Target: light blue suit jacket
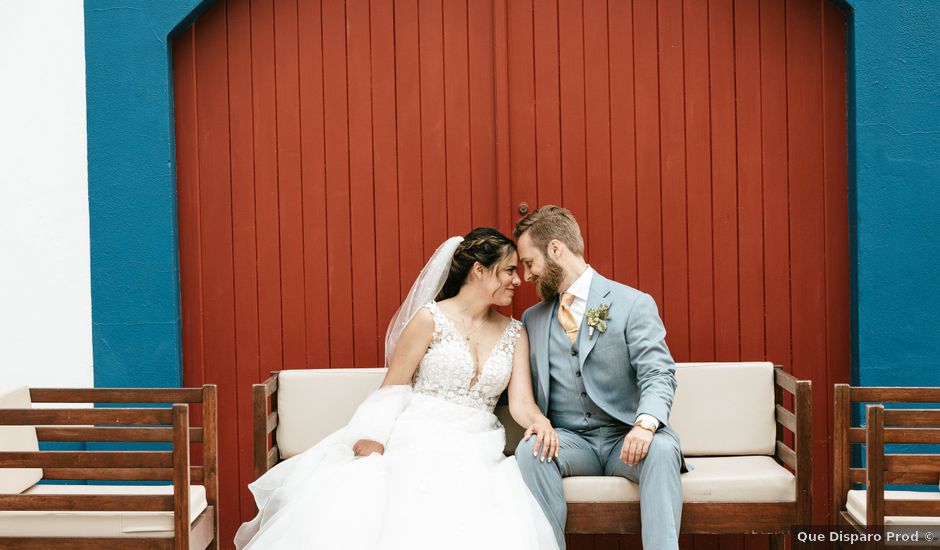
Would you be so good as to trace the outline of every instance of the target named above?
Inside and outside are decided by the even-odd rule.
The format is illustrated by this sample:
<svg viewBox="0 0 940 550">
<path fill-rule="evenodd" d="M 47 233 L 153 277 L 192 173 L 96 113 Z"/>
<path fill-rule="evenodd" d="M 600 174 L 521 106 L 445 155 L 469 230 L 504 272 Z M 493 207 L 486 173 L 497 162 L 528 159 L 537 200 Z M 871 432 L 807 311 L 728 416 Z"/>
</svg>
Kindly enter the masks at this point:
<svg viewBox="0 0 940 550">
<path fill-rule="evenodd" d="M 585 387 L 592 400 L 608 414 L 626 424 L 633 425 L 638 414 L 646 413 L 658 419 L 664 430 L 679 440 L 667 424 L 676 389 L 675 364 L 665 342 L 665 330 L 652 297 L 635 289 L 607 279 L 596 272 L 593 278 L 579 335 L 579 359 Z M 549 408 L 549 330 L 554 319 L 552 302 L 540 302 L 526 311 L 522 317 L 530 339 L 530 364 L 537 404 L 546 416 Z M 603 304 L 610 306 L 606 332 L 594 331 L 593 337 L 589 337 L 586 312 Z"/>
</svg>

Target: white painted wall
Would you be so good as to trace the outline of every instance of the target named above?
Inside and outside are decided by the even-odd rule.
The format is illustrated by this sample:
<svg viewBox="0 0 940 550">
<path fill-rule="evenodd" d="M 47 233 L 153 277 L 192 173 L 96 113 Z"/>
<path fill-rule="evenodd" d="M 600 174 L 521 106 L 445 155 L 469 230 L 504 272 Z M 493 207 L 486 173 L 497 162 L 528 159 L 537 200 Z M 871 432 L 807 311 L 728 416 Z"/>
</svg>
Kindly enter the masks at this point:
<svg viewBox="0 0 940 550">
<path fill-rule="evenodd" d="M 0 388 L 15 385 L 75 387 L 93 386 L 91 322 L 83 1 L 77 0 L 0 0 Z"/>
</svg>

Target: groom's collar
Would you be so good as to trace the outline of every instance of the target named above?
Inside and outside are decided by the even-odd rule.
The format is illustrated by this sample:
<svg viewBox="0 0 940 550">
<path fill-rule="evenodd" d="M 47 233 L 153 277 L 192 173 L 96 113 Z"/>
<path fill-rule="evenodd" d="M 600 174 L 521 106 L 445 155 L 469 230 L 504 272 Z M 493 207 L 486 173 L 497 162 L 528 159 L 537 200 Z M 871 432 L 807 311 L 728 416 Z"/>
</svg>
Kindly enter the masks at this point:
<svg viewBox="0 0 940 550">
<path fill-rule="evenodd" d="M 576 279 L 568 289 L 567 292 L 582 300 L 587 301 L 590 293 L 591 283 L 596 273 L 590 265 L 588 265 L 584 272 Z"/>
</svg>

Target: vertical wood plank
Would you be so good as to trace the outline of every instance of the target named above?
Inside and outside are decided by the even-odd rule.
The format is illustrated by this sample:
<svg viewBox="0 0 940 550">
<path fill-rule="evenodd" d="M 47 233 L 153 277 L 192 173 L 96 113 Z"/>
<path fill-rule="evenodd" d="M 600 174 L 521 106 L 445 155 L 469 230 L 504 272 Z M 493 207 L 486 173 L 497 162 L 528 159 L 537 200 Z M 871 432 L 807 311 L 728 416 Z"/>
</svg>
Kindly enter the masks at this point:
<svg viewBox="0 0 940 550">
<path fill-rule="evenodd" d="M 499 209 L 505 210 L 509 205 L 500 203 L 497 193 L 496 150 L 495 57 L 495 40 L 493 24 L 494 12 L 494 3 L 467 1 L 468 19 L 469 125 L 470 174 L 472 226 L 494 226 L 505 232 L 511 233 L 511 227 L 500 225 L 498 214 Z"/>
<path fill-rule="evenodd" d="M 683 2 L 685 110 L 687 185 L 687 200 L 689 307 L 688 314 L 690 330 L 689 356 L 696 360 L 711 361 L 715 359 L 715 328 L 714 272 L 711 167 L 711 132 L 708 15 L 708 4 L 703 2 Z"/>
<path fill-rule="evenodd" d="M 633 17 L 635 88 L 635 119 L 637 139 L 636 145 L 638 252 L 638 283 L 640 290 L 651 294 L 658 304 L 662 304 L 663 290 L 661 176 L 660 152 L 659 97 L 657 3 L 653 0 L 641 0 L 634 3 Z"/>
<path fill-rule="evenodd" d="M 227 52 L 226 3 L 219 3 L 209 9 L 207 18 L 200 23 L 197 32 L 202 38 L 196 42 L 196 95 L 203 124 L 199 125 L 198 140 L 199 151 L 201 243 L 203 268 L 202 293 L 207 298 L 203 312 L 205 353 L 207 358 L 204 369 L 206 379 L 217 383 L 220 410 L 219 444 L 234 451 L 219 457 L 220 499 L 231 503 L 237 511 L 240 488 L 238 453 L 237 383 L 230 370 L 236 363 L 235 351 L 234 284 L 229 119 Z M 232 537 L 239 523 L 239 512 L 220 518 L 221 537 Z"/>
<path fill-rule="evenodd" d="M 677 362 L 690 360 L 690 343 L 688 315 L 689 305 L 686 165 L 685 107 L 683 25 L 682 4 L 675 2 L 660 2 L 658 6 L 659 50 L 661 151 L 662 179 L 663 300 L 659 305 L 667 331 L 669 348 Z"/>
<path fill-rule="evenodd" d="M 561 153 L 562 163 L 562 193 L 563 205 L 571 211 L 579 222 L 586 243 L 590 247 L 591 238 L 588 223 L 586 178 L 587 174 L 585 112 L 585 76 L 583 4 L 581 0 L 559 0 L 559 62 L 562 147 Z"/>
<path fill-rule="evenodd" d="M 709 55 L 711 86 L 711 125 L 714 261 L 716 347 L 716 359 L 720 361 L 738 361 L 740 343 L 738 285 L 738 219 L 735 130 L 736 126 L 734 68 L 734 33 L 733 6 L 731 0 L 709 0 Z"/>
<path fill-rule="evenodd" d="M 469 54 L 467 0 L 443 0 L 443 52 L 444 90 L 446 179 L 447 183 L 447 235 L 464 235 L 470 230 L 473 204 L 470 184 L 471 180 L 469 99 Z"/>
<path fill-rule="evenodd" d="M 508 100 L 509 151 L 510 203 L 507 207 L 511 210 L 513 224 L 520 216 L 517 210 L 518 205 L 525 201 L 532 210 L 540 206 L 537 173 L 535 105 L 535 71 L 533 57 L 534 38 L 532 29 L 533 21 L 532 2 L 527 0 L 506 2 L 507 38 Z M 518 316 L 525 310 L 524 304 L 534 303 L 537 299 L 533 285 L 523 285 L 516 294 L 514 314 Z"/>
<path fill-rule="evenodd" d="M 739 224 L 738 231 L 740 324 L 741 328 L 740 345 L 742 359 L 765 358 L 763 261 L 761 141 L 760 68 L 760 21 L 759 4 L 755 2 L 735 2 L 735 86 L 737 101 L 737 157 Z M 766 543 L 767 537 L 758 537 Z"/>
<path fill-rule="evenodd" d="M 324 368 L 330 366 L 331 340 L 331 326 L 323 321 L 329 318 L 328 272 L 327 268 L 328 230 L 327 224 L 324 121 L 324 98 L 321 1 L 316 0 L 298 2 L 298 38 L 299 90 L 300 96 L 299 109 L 303 232 L 304 259 L 303 259 L 306 351 L 305 364 L 306 368 Z"/>
<path fill-rule="evenodd" d="M 536 172 L 538 183 L 537 205 L 551 204 L 560 205 L 562 201 L 560 103 L 558 13 L 558 0 L 534 0 L 532 13 L 533 23 L 534 88 L 536 147 Z"/>
<path fill-rule="evenodd" d="M 347 4 L 347 51 L 349 143 L 351 242 L 355 264 L 351 265 L 354 357 L 351 366 L 372 368 L 382 366 L 377 353 L 378 336 L 376 296 L 376 247 L 373 156 L 373 141 L 370 12 L 369 0 L 350 0 Z"/>
<path fill-rule="evenodd" d="M 418 0 L 394 0 L 395 24 L 396 117 L 397 125 L 399 201 L 399 236 L 401 275 L 401 297 L 406 295 L 425 261 L 424 246 L 425 237 L 423 220 L 424 200 L 422 189 L 422 167 L 421 100 L 419 61 Z"/>
<path fill-rule="evenodd" d="M 590 251 L 589 258 L 592 266 L 607 277 L 612 276 L 613 262 L 612 208 L 610 130 L 609 57 L 607 2 L 593 1 L 584 3 L 583 14 L 584 57 L 589 61 L 584 64 L 585 104 L 586 188 L 587 218 L 580 222 L 586 226 L 586 234 L 590 236 L 587 246 Z"/>
<path fill-rule="evenodd" d="M 610 106 L 611 178 L 611 200 L 613 217 L 612 230 L 614 240 L 612 277 L 616 280 L 632 286 L 638 286 L 637 182 L 636 161 L 636 130 L 635 126 L 633 10 L 631 2 L 608 2 L 608 16 L 610 95 L 612 99 Z"/>
<path fill-rule="evenodd" d="M 177 179 L 177 196 L 182 328 L 183 381 L 187 386 L 199 386 L 204 380 L 203 334 L 201 282 L 202 277 L 199 196 L 198 106 L 196 102 L 195 51 L 195 27 L 180 35 L 174 43 L 173 58 L 175 76 L 174 82 Z"/>
<path fill-rule="evenodd" d="M 787 1 L 787 84 L 788 92 L 789 166 L 791 206 L 791 280 L 794 374 L 822 382 L 826 379 L 826 310 L 825 269 L 820 269 L 825 263 L 825 214 L 822 106 L 822 1 Z M 829 489 L 826 470 L 814 468 L 814 521 L 823 518 L 828 514 Z M 827 431 L 819 430 L 813 434 L 813 459 L 816 464 L 828 464 L 829 446 Z M 827 392 L 818 391 L 813 394 L 814 424 L 822 425 L 826 422 Z"/>
<path fill-rule="evenodd" d="M 421 159 L 423 202 L 424 245 L 423 256 L 426 260 L 447 237 L 447 190 L 444 76 L 442 0 L 420 1 L 418 10 L 419 42 L 418 54 L 420 66 L 421 140 Z"/>
<path fill-rule="evenodd" d="M 304 284 L 304 252 L 300 144 L 299 106 L 297 0 L 275 0 L 275 76 L 277 132 L 278 200 L 281 252 L 282 332 L 283 368 L 301 368 L 305 366 L 306 346 Z"/>
<path fill-rule="evenodd" d="M 850 288 L 846 282 L 850 280 L 850 270 L 848 221 L 848 176 L 846 98 L 846 43 L 844 15 L 834 5 L 823 2 L 823 40 L 824 134 L 824 153 L 826 258 L 827 380 L 826 384 L 827 426 L 834 426 L 833 400 L 828 394 L 834 384 L 850 382 Z M 832 524 L 831 510 L 827 510 L 825 521 Z M 830 454 L 829 472 L 834 471 L 832 462 L 834 454 Z"/>
<path fill-rule="evenodd" d="M 282 369 L 280 252 L 278 192 L 277 141 L 275 83 L 274 13 L 272 0 L 255 0 L 249 3 L 251 7 L 252 103 L 254 140 L 256 229 L 257 251 L 260 363 L 258 379 L 263 380 L 274 370 Z"/>
<path fill-rule="evenodd" d="M 376 249 L 377 329 L 377 355 L 380 365 L 384 360 L 384 329 L 401 302 L 400 286 L 401 282 L 399 254 L 399 208 L 397 170 L 396 113 L 394 4 L 393 0 L 373 0 L 371 4 L 371 69 L 373 88 L 380 93 L 372 93 L 374 181 L 376 234 L 381 243 Z"/>
<path fill-rule="evenodd" d="M 245 424 L 251 416 L 251 397 L 241 390 L 256 382 L 260 361 L 259 350 L 257 256 L 253 146 L 251 50 L 250 46 L 251 26 L 249 4 L 242 2 L 229 2 L 227 11 L 228 25 L 227 39 L 229 78 L 229 95 L 230 107 L 228 124 L 230 129 L 232 224 L 234 282 L 235 358 L 234 370 L 237 402 L 236 416 L 239 427 Z M 251 454 L 241 450 L 252 448 L 251 430 L 238 430 L 239 499 L 243 517 L 253 511 L 253 498 L 246 486 L 253 481 Z"/>
<path fill-rule="evenodd" d="M 762 133 L 761 145 L 763 182 L 764 284 L 766 299 L 766 356 L 792 372 L 791 348 L 789 215 L 790 207 L 788 187 L 789 176 L 788 161 L 787 87 L 786 15 L 784 0 L 762 0 L 760 4 L 761 129 Z"/>
<path fill-rule="evenodd" d="M 347 70 L 346 21 L 345 5 L 337 2 L 324 2 L 322 6 L 324 89 L 327 227 L 328 243 L 326 259 L 329 265 L 329 287 L 330 367 L 348 367 L 353 365 L 353 325 L 352 296 L 350 184 Z"/>
<path fill-rule="evenodd" d="M 509 46 L 509 32 L 508 9 L 506 0 L 494 0 L 493 26 L 494 44 L 494 67 L 496 166 L 497 199 L 500 206 L 497 211 L 498 227 L 506 227 L 508 231 L 512 226 L 515 215 L 512 209 L 512 193 L 510 177 L 510 113 Z M 521 300 L 517 298 L 513 303 L 513 315 L 518 317 L 524 306 Z"/>
</svg>

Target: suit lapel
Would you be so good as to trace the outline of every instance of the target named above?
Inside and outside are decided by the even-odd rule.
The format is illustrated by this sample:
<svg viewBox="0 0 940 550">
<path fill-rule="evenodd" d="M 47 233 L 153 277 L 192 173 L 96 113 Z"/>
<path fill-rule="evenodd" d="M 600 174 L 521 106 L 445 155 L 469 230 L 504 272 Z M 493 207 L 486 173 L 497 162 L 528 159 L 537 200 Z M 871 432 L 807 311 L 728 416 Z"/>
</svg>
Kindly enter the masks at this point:
<svg viewBox="0 0 940 550">
<path fill-rule="evenodd" d="M 593 337 L 589 337 L 589 328 L 587 320 L 588 317 L 587 312 L 599 306 L 610 293 L 609 284 L 608 280 L 595 271 L 594 276 L 592 280 L 585 311 L 579 331 L 579 362 L 581 367 L 583 367 L 587 357 L 593 349 L 596 343 L 599 339 L 600 333 L 595 330 Z"/>
<path fill-rule="evenodd" d="M 537 353 L 537 369 L 539 382 L 547 403 L 549 392 L 549 357 L 550 337 L 553 303 L 543 303 L 541 310 L 541 314 L 535 327 L 535 332 L 540 335 L 541 340 L 538 344 Z"/>
</svg>

